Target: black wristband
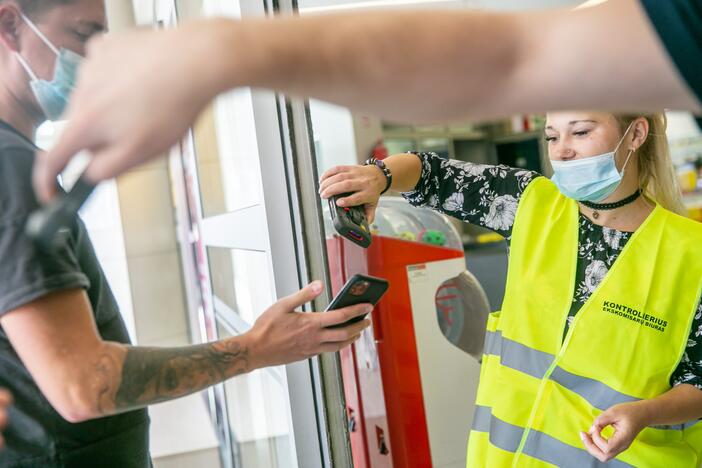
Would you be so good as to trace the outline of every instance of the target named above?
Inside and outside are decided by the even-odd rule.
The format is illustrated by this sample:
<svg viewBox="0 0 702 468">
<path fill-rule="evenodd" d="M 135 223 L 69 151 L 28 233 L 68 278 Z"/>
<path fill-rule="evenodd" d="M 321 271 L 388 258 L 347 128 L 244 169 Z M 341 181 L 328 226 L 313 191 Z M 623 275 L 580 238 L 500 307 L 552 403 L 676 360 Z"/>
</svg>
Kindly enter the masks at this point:
<svg viewBox="0 0 702 468">
<path fill-rule="evenodd" d="M 385 189 L 381 193 L 381 195 L 387 192 L 391 188 L 392 184 L 392 175 L 389 169 L 382 160 L 379 160 L 374 157 L 370 157 L 365 163 L 365 165 L 373 165 L 379 168 L 383 173 L 386 178 L 386 185 Z"/>
</svg>

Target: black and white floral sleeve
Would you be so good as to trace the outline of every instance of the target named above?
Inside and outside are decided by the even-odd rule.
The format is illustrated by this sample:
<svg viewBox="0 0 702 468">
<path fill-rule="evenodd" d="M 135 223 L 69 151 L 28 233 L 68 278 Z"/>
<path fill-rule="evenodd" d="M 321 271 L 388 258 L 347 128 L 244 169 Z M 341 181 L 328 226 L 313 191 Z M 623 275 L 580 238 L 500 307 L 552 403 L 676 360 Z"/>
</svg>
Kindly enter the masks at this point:
<svg viewBox="0 0 702 468">
<path fill-rule="evenodd" d="M 518 203 L 524 191 L 530 182 L 540 174 L 535 172 L 502 165 L 498 166 L 472 163 L 463 161 L 443 159 L 434 153 L 412 153 L 421 159 L 422 165 L 422 175 L 414 190 L 402 194 L 413 206 L 427 206 L 464 221 L 490 229 L 509 239 L 511 234 Z"/>
<path fill-rule="evenodd" d="M 671 377 L 671 385 L 676 386 L 682 384 L 687 384 L 692 385 L 701 390 L 702 390 L 702 297 L 693 321 L 687 345 L 681 361 Z"/>
</svg>

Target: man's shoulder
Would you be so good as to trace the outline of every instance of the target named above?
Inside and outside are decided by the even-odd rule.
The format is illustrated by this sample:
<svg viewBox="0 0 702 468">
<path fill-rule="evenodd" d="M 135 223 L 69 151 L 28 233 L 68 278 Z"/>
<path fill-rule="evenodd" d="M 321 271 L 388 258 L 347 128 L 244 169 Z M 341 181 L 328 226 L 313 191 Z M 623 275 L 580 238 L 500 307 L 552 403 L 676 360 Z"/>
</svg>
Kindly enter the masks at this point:
<svg viewBox="0 0 702 468">
<path fill-rule="evenodd" d="M 10 130 L 0 126 L 0 160 L 0 166 L 4 171 L 6 170 L 12 173 L 20 169 L 27 170 L 32 168 L 34 160 L 36 148 L 28 141 L 16 133 Z"/>
<path fill-rule="evenodd" d="M 12 131 L 0 127 L 0 208 L 0 224 L 24 216 L 37 207 L 37 202 L 32 187 L 32 171 L 35 155 L 35 148 L 26 140 Z"/>
<path fill-rule="evenodd" d="M 0 125 L 0 150 L 13 149 L 24 149 L 33 153 L 34 146 L 22 136 L 4 125 Z"/>
</svg>

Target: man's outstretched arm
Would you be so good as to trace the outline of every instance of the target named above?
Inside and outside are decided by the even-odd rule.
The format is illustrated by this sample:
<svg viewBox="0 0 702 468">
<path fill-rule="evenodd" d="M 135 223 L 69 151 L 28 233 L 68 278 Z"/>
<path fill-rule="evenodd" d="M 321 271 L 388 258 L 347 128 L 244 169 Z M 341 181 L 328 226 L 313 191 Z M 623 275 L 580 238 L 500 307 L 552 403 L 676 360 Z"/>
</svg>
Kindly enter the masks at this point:
<svg viewBox="0 0 702 468">
<path fill-rule="evenodd" d="M 254 86 L 280 90 L 290 94 L 315 97 L 390 119 L 405 121 L 432 121 L 460 118 L 481 119 L 506 116 L 516 112 L 533 112 L 576 109 L 657 110 L 668 108 L 700 110 L 700 104 L 677 74 L 638 0 L 613 0 L 594 7 L 576 10 L 558 9 L 530 12 L 495 13 L 475 11 L 398 12 L 308 17 L 297 20 L 264 21 L 222 24 L 213 31 L 236 51 L 229 60 L 217 60 L 212 73 L 223 79 L 215 88 L 224 89 L 239 86 Z M 241 43 L 256 44 L 241 53 L 235 47 Z"/>
<path fill-rule="evenodd" d="M 294 312 L 295 308 L 310 301 L 322 291 L 318 282 L 276 303 L 261 316 L 250 331 L 242 335 L 207 344 L 168 348 L 150 348 L 103 341 L 97 333 L 90 304 L 83 290 L 77 289 L 50 294 L 6 314 L 0 320 L 14 348 L 48 400 L 65 419 L 76 422 L 121 412 L 180 397 L 203 389 L 232 377 L 262 367 L 284 364 L 308 358 L 322 352 L 334 352 L 354 341 L 369 324 L 367 319 L 344 328 L 329 330 L 327 326 L 345 322 L 350 318 L 368 312 L 368 304 L 319 314 Z"/>
<path fill-rule="evenodd" d="M 169 31 L 130 33 L 100 40 L 92 45 L 67 116 L 70 122 L 54 150 L 38 158 L 34 181 L 41 199 L 51 197 L 56 176 L 76 152 L 87 149 L 94 155 L 87 174 L 94 181 L 109 178 L 168 150 L 185 132 L 203 108 L 220 92 L 243 86 L 268 88 L 299 96 L 319 98 L 391 120 L 421 122 L 463 118 L 484 119 L 515 113 L 570 109 L 636 110 L 684 109 L 701 111 L 700 104 L 679 76 L 637 0 L 613 0 L 597 6 L 576 11 L 561 9 L 537 12 L 493 13 L 471 11 L 387 12 L 239 21 L 223 19 L 197 21 Z"/>
</svg>

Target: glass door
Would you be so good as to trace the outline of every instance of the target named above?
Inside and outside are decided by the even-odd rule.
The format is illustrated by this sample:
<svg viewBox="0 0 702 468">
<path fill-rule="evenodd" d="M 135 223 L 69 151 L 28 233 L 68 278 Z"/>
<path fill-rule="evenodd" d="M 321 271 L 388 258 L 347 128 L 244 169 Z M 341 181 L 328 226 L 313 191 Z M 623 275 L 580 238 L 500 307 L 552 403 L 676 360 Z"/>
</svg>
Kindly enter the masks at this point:
<svg viewBox="0 0 702 468">
<path fill-rule="evenodd" d="M 289 178 L 280 113 L 280 101 L 274 93 L 239 89 L 220 96 L 205 110 L 184 140 L 171 151 L 170 164 L 188 301 L 193 342 L 210 341 L 244 333 L 251 328 L 257 317 L 279 298 L 294 292 L 309 281 L 299 266 L 305 262 L 298 254 L 296 236 L 299 229 L 295 222 L 288 182 Z M 325 428 L 324 410 L 319 403 L 320 387 L 317 359 L 286 366 L 262 369 L 230 380 L 207 392 L 209 408 L 221 442 L 222 465 L 226 467 L 261 468 L 286 468 L 331 466 L 331 460 L 324 436 Z M 210 16 L 253 17 L 266 15 L 270 7 L 263 1 L 209 0 L 164 0 L 155 4 L 156 23 L 175 28 L 181 22 Z M 225 56 L 211 60 L 227 60 Z"/>
<path fill-rule="evenodd" d="M 337 424 L 333 426 L 336 436 L 350 441 L 351 457 L 348 466 L 381 468 L 397 466 L 431 466 L 432 459 L 411 456 L 422 451 L 416 447 L 409 448 L 419 436 L 403 439 L 404 432 L 394 431 L 399 425 L 419 435 L 424 429 L 428 445 L 429 436 L 426 421 L 418 419 L 419 412 L 388 411 L 388 401 L 395 407 L 393 400 L 421 399 L 401 389 L 408 388 L 407 381 L 393 380 L 393 368 L 386 367 L 382 376 L 380 356 L 382 346 L 387 357 L 390 340 L 384 341 L 382 335 L 381 314 L 374 314 L 372 327 L 366 330 L 358 342 L 340 353 L 340 364 L 343 381 L 342 395 L 336 397 L 344 410 L 345 425 Z M 384 145 L 390 150 L 383 123 L 380 119 L 325 102 L 312 99 L 302 102 L 292 102 L 292 121 L 295 128 L 296 142 L 302 142 L 301 154 L 306 150 L 308 160 L 300 164 L 311 172 L 308 180 L 304 171 L 299 178 L 300 186 L 312 185 L 313 189 L 319 175 L 335 166 L 361 164 L 378 149 Z M 368 274 L 371 254 L 338 238 L 335 233 L 326 201 L 320 202 L 318 197 L 303 198 L 304 210 L 315 210 L 320 221 L 321 238 L 306 240 L 320 251 L 318 270 L 324 269 L 336 289 L 340 289 L 343 282 L 355 273 Z M 378 1 L 332 0 L 295 0 L 296 13 L 303 15 L 372 9 L 405 8 L 463 8 L 468 0 L 382 0 Z M 393 151 L 432 150 L 448 154 L 448 140 L 433 137 L 428 133 L 408 142 L 398 140 Z M 409 358 L 409 353 L 402 354 L 403 347 L 398 354 L 402 355 L 402 366 L 409 367 L 414 365 Z M 413 324 L 392 318 L 398 328 L 409 329 Z M 461 436 L 460 449 L 465 454 L 465 437 Z M 434 463 L 434 466 L 452 467 L 456 464 Z M 394 391 L 386 394 L 384 385 L 392 386 Z M 466 419 L 454 418 L 459 427 Z M 432 318 L 431 309 L 425 309 L 426 317 Z M 417 364 L 415 373 L 419 380 L 419 369 Z M 415 347 L 412 342 L 405 347 L 409 349 Z M 434 290 L 425 296 L 433 298 Z M 434 328 L 439 335 L 438 321 Z M 313 269 L 316 262 L 310 262 Z"/>
</svg>

